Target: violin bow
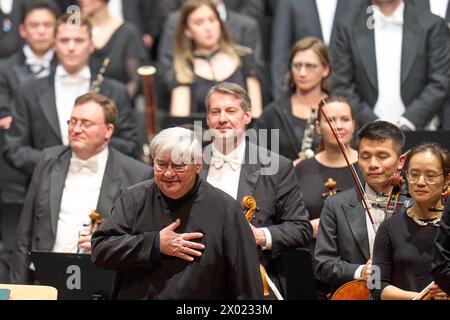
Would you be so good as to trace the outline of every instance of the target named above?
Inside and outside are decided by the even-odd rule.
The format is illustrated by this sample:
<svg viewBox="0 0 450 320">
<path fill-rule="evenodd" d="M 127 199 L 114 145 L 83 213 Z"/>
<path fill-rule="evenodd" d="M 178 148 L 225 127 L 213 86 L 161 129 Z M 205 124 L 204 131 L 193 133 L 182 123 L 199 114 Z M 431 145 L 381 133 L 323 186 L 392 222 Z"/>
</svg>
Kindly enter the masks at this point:
<svg viewBox="0 0 450 320">
<path fill-rule="evenodd" d="M 366 211 L 373 227 L 374 221 L 373 219 L 366 201 L 365 191 L 353 165 L 350 162 L 348 158 L 348 153 L 346 148 L 344 144 L 338 135 L 336 126 L 332 117 L 330 117 L 328 112 L 326 109 L 326 103 L 322 97 L 319 103 L 319 112 L 321 112 L 326 120 L 337 142 L 347 164 L 357 188 L 357 190 L 362 199 L 363 205 Z"/>
</svg>

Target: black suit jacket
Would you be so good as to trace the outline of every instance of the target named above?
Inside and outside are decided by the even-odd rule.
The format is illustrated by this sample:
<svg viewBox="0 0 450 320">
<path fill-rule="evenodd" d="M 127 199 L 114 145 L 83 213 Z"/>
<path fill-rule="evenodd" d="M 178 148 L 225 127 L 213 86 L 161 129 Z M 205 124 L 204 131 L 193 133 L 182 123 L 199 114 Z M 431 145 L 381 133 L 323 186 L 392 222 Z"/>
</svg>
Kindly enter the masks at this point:
<svg viewBox="0 0 450 320">
<path fill-rule="evenodd" d="M 13 113 L 13 122 L 5 137 L 5 157 L 14 166 L 31 176 L 35 166 L 44 148 L 62 144 L 61 136 L 56 106 L 54 82 L 54 73 L 47 77 L 26 83 L 18 92 L 15 102 L 15 109 Z M 105 79 L 100 88 L 100 93 L 110 98 L 116 103 L 118 110 L 118 119 L 111 145 L 127 155 L 135 156 L 137 149 L 137 133 L 128 95 L 124 85 L 112 79 Z"/>
<path fill-rule="evenodd" d="M 450 295 L 450 201 L 447 199 L 446 207 L 441 220 L 439 228 L 437 232 L 433 249 L 433 253 L 432 274 L 434 280 L 439 287 L 448 294 Z"/>
<path fill-rule="evenodd" d="M 279 97 L 282 91 L 285 90 L 284 79 L 289 67 L 289 56 L 291 48 L 296 42 L 307 36 L 312 36 L 323 40 L 321 25 L 317 7 L 315 0 L 278 0 L 275 11 L 272 28 L 272 57 L 271 66 L 273 91 L 276 97 Z M 329 48 L 334 51 L 336 36 L 336 19 L 347 12 L 355 11 L 364 0 L 338 0 L 334 19 Z"/>
<path fill-rule="evenodd" d="M 406 2 L 405 4 L 401 64 L 401 94 L 406 110 L 403 116 L 414 124 L 418 129 L 422 128 L 435 116 L 445 97 L 449 86 L 450 54 L 448 39 L 448 30 L 443 20 Z M 362 6 L 359 12 L 343 16 L 337 24 L 337 30 L 336 47 L 334 51 L 334 68 L 333 89 L 334 93 L 348 97 L 352 105 L 357 109 L 359 122 L 365 124 L 378 118 L 373 111 L 378 98 L 378 90 L 374 30 L 367 27 L 367 23 L 372 17 L 367 12 L 366 6 Z"/>
<path fill-rule="evenodd" d="M 19 34 L 19 26 L 22 21 L 22 17 L 24 10 L 25 0 L 13 0 L 13 4 L 11 13 L 7 15 L 0 10 L 0 58 L 5 58 L 16 52 L 21 46 L 23 42 Z M 11 24 L 11 29 L 7 32 L 3 31 L 3 27 L 8 20 Z"/>
<path fill-rule="evenodd" d="M 69 167 L 72 154 L 71 148 L 64 146 L 58 146 L 44 150 L 32 178 L 27 195 L 17 233 L 16 244 L 11 271 L 11 279 L 13 283 L 27 283 L 29 279 L 29 268 L 30 260 L 28 254 L 31 250 L 38 250 L 51 251 L 55 242 L 58 220 L 65 181 Z M 96 211 L 104 218 L 108 217 L 113 206 L 116 196 L 121 189 L 145 180 L 152 178 L 153 174 L 152 168 L 121 153 L 110 147 Z"/>
<path fill-rule="evenodd" d="M 272 235 L 272 250 L 260 250 L 261 263 L 265 266 L 268 273 L 282 293 L 286 294 L 286 279 L 281 263 L 281 259 L 276 259 L 280 254 L 293 248 L 306 247 L 312 238 L 312 229 L 304 203 L 292 162 L 283 156 L 270 152 L 271 163 L 263 164 L 259 155 L 268 153 L 266 149 L 247 142 L 245 156 L 246 162 L 242 164 L 239 182 L 237 200 L 241 203 L 244 196 L 252 195 L 255 199 L 258 208 L 251 222 L 255 227 L 267 227 Z M 206 180 L 209 169 L 210 155 L 205 151 L 205 163 L 200 176 Z M 277 164 L 278 168 L 274 174 L 265 174 L 269 168 L 276 168 Z M 255 163 L 248 162 L 249 157 L 258 156 Z"/>
<path fill-rule="evenodd" d="M 5 59 L 0 60 L 0 118 L 2 118 L 11 115 L 11 111 L 13 108 L 14 97 L 16 96 L 18 90 L 23 84 L 36 78 L 29 68 L 25 63 L 26 59 L 22 50 Z M 56 59 L 54 55 L 51 68 L 53 70 L 56 65 Z"/>
<path fill-rule="evenodd" d="M 370 257 L 370 252 L 366 219 L 366 212 L 355 189 L 349 189 L 326 199 L 320 217 L 320 222 L 314 257 L 315 261 L 316 277 L 320 280 L 335 288 L 349 281 L 353 280 L 356 269 L 361 265 L 366 263 Z"/>
</svg>

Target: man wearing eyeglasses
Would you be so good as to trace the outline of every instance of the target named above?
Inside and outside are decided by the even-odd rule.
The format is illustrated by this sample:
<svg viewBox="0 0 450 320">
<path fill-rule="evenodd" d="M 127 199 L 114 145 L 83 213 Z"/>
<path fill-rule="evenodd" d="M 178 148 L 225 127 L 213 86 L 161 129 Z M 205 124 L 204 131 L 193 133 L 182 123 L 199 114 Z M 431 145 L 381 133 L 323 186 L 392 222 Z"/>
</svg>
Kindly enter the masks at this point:
<svg viewBox="0 0 450 320">
<path fill-rule="evenodd" d="M 5 157 L 12 165 L 30 176 L 44 148 L 68 144 L 67 120 L 70 116 L 75 99 L 93 89 L 92 84 L 98 78 L 90 69 L 88 65 L 90 55 L 94 50 L 94 45 L 91 38 L 92 28 L 88 19 L 82 15 L 76 16 L 66 14 L 58 19 L 56 23 L 54 48 L 58 61 L 56 68 L 49 76 L 29 82 L 19 89 L 15 99 L 15 107 L 13 111 L 13 123 L 6 135 Z M 111 143 L 113 147 L 130 156 L 136 156 L 137 150 L 137 133 L 126 88 L 123 84 L 105 77 L 97 89 L 100 93 L 112 99 L 118 108 L 118 122 Z"/>
<path fill-rule="evenodd" d="M 199 176 L 202 166 L 202 152 L 201 143 L 192 131 L 184 128 L 176 127 L 164 130 L 152 139 L 150 147 L 152 160 L 154 164 L 155 179 L 134 185 L 122 191 L 114 206 L 110 218 L 103 223 L 92 238 L 92 258 L 96 265 L 109 269 L 120 270 L 116 279 L 114 298 L 123 299 L 167 299 L 174 300 L 187 299 L 191 300 L 218 299 L 258 299 L 262 297 L 262 284 L 256 247 L 251 230 L 238 203 L 223 191 L 216 189 Z"/>
<path fill-rule="evenodd" d="M 10 274 L 12 283 L 28 283 L 34 281 L 29 269 L 30 263 L 29 252 L 33 250 L 51 251 L 55 252 L 90 253 L 91 248 L 89 231 L 90 219 L 89 215 L 94 209 L 103 218 L 108 218 L 119 189 L 152 178 L 152 168 L 123 154 L 109 146 L 111 141 L 117 120 L 117 109 L 111 100 L 99 94 L 89 93 L 77 98 L 68 123 L 69 146 L 56 146 L 44 150 L 35 170 L 27 195 L 17 234 L 16 246 Z"/>
<path fill-rule="evenodd" d="M 358 163 L 365 182 L 365 196 L 373 222 L 373 225 L 364 207 L 362 200 L 357 192 L 356 187 L 339 193 L 335 196 L 327 198 L 322 209 L 315 251 L 316 273 L 317 278 L 330 286 L 332 292 L 343 284 L 356 279 L 367 280 L 372 271 L 372 259 L 373 245 L 376 232 L 380 224 L 386 217 L 385 210 L 391 185 L 391 176 L 402 168 L 405 160 L 402 151 L 405 141 L 404 135 L 396 125 L 386 121 L 377 121 L 368 124 L 361 129 L 358 134 Z"/>
</svg>

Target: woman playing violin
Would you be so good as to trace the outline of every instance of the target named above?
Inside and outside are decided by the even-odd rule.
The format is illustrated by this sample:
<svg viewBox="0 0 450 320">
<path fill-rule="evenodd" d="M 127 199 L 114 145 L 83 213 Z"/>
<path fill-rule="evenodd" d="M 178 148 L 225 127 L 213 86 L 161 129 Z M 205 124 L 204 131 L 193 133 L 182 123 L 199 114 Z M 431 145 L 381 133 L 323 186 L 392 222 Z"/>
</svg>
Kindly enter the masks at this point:
<svg viewBox="0 0 450 320">
<path fill-rule="evenodd" d="M 443 210 L 442 193 L 448 181 L 447 177 L 450 171 L 450 159 L 448 151 L 437 143 L 424 143 L 413 148 L 408 154 L 406 160 L 406 176 L 408 183 L 408 188 L 413 200 L 412 207 L 384 221 L 380 226 L 375 239 L 373 259 L 373 265 L 380 267 L 381 287 L 372 290 L 373 299 L 413 299 L 432 282 L 431 269 L 432 249 L 436 233 Z M 423 299 L 446 300 L 450 297 L 436 285 L 432 285 Z"/>
</svg>

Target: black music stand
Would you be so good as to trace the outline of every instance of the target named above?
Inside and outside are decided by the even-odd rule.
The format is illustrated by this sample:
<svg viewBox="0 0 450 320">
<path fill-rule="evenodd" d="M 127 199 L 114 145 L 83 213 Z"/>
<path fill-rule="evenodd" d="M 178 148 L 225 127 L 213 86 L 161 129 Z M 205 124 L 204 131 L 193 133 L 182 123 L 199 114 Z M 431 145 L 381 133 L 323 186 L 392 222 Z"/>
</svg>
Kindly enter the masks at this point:
<svg viewBox="0 0 450 320">
<path fill-rule="evenodd" d="M 287 291 L 285 299 L 288 300 L 317 300 L 316 287 L 310 251 L 304 248 L 300 249 L 292 249 L 285 252 L 281 255 L 282 263 L 286 279 L 286 289 Z"/>
<path fill-rule="evenodd" d="M 98 268 L 92 263 L 90 254 L 61 253 L 44 251 L 31 251 L 30 256 L 35 268 L 35 280 L 41 285 L 47 285 L 55 287 L 58 291 L 58 300 L 108 300 L 111 296 L 115 276 L 115 272 Z"/>
</svg>

